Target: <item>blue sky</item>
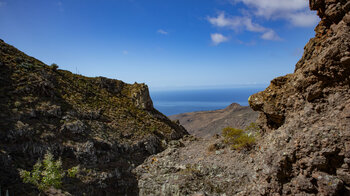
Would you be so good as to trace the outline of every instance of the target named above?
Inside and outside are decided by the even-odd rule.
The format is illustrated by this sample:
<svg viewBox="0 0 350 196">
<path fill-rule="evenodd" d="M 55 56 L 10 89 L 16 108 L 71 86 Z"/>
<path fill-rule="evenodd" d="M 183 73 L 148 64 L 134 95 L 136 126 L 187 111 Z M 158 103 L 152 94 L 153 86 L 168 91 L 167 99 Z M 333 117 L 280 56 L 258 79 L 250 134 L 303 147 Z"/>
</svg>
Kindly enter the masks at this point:
<svg viewBox="0 0 350 196">
<path fill-rule="evenodd" d="M 308 0 L 30 0 L 0 0 L 0 38 L 28 54 L 48 64 L 56 63 L 63 69 L 89 76 L 102 76 L 119 79 L 129 83 L 144 82 L 150 86 L 151 90 L 162 89 L 214 87 L 229 87 L 245 85 L 266 85 L 275 77 L 293 72 L 294 66 L 302 55 L 303 47 L 314 34 L 314 28 L 318 21 L 315 13 L 308 10 Z"/>
</svg>

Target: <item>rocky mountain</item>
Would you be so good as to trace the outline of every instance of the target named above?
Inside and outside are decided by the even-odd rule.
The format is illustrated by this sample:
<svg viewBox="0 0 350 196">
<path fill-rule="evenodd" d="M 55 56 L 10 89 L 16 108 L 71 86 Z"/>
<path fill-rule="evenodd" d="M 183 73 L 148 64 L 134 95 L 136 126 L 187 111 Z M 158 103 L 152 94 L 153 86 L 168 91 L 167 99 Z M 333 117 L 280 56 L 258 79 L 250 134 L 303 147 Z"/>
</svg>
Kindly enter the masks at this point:
<svg viewBox="0 0 350 196">
<path fill-rule="evenodd" d="M 258 116 L 258 113 L 253 111 L 250 107 L 244 106 L 234 103 L 224 109 L 211 111 L 205 111 L 186 113 L 176 115 L 168 116 L 172 120 L 179 120 L 180 124 L 184 126 L 189 133 L 193 135 L 198 137 L 207 138 L 211 137 L 216 134 L 221 134 L 222 129 L 226 127 L 231 127 L 243 129 L 247 126 L 252 122 L 255 122 Z"/>
<path fill-rule="evenodd" d="M 261 129 L 260 134 L 253 149 L 240 151 L 229 149 L 222 144 L 222 138 L 212 138 L 208 140 L 185 139 L 181 140 L 179 145 L 172 147 L 161 153 L 150 157 L 134 171 L 138 178 L 139 182 L 140 195 L 350 195 L 350 24 L 350 0 L 310 0 L 310 9 L 316 10 L 321 20 L 315 29 L 317 35 L 307 43 L 302 59 L 296 65 L 294 73 L 272 80 L 270 86 L 265 90 L 251 96 L 249 100 L 250 106 L 255 110 L 260 112 L 258 123 Z M 209 150 L 214 143 L 214 152 Z"/>
<path fill-rule="evenodd" d="M 48 66 L 34 58 L 30 57 L 13 47 L 0 40 L 0 160 L 0 186 L 2 190 L 9 190 L 10 195 L 38 195 L 38 190 L 32 185 L 23 183 L 19 176 L 18 169 L 30 170 L 38 159 L 42 159 L 45 153 L 49 151 L 56 157 L 62 159 L 64 169 L 79 165 L 81 170 L 76 178 L 64 178 L 62 190 L 74 195 L 138 195 L 137 181 L 131 170 L 143 162 L 145 158 L 163 150 L 169 141 L 180 138 L 184 135 L 188 134 L 184 128 L 174 123 L 154 108 L 146 84 L 127 84 L 121 81 L 102 77 L 90 78 L 59 69 L 55 64 Z"/>
</svg>

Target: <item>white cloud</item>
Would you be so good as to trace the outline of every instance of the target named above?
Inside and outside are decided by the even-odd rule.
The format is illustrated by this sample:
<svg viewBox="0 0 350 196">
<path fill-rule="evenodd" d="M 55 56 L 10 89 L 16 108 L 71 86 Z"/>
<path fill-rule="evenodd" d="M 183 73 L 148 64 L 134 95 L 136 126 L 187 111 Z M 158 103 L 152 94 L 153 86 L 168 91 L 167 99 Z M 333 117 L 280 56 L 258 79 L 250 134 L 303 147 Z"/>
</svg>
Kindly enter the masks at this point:
<svg viewBox="0 0 350 196">
<path fill-rule="evenodd" d="M 259 17 L 262 17 L 268 20 L 272 19 L 274 20 L 278 19 L 282 19 L 286 20 L 295 26 L 299 26 L 303 27 L 310 26 L 314 26 L 319 20 L 317 16 L 309 11 L 309 7 L 308 0 L 233 0 L 234 4 L 241 2 L 251 9 L 250 12 Z"/>
<path fill-rule="evenodd" d="M 158 29 L 160 30 L 157 30 L 157 33 L 164 35 L 167 35 L 168 33 L 168 32 L 162 29 Z"/>
<path fill-rule="evenodd" d="M 242 19 L 241 19 L 243 24 L 246 28 L 248 31 L 257 32 L 264 32 L 268 30 L 267 28 L 263 27 L 260 25 L 252 22 L 252 19 L 247 17 L 242 17 Z"/>
<path fill-rule="evenodd" d="M 267 40 L 271 40 L 278 41 L 282 39 L 272 30 L 269 30 L 264 33 L 263 34 L 261 37 L 262 39 Z"/>
<path fill-rule="evenodd" d="M 213 25 L 219 27 L 225 27 L 238 31 L 242 29 L 245 29 L 249 31 L 257 32 L 261 32 L 265 31 L 265 28 L 259 25 L 252 22 L 251 18 L 247 17 L 237 17 L 239 16 L 233 17 L 228 17 L 222 12 L 216 17 L 208 17 L 208 21 Z"/>
<path fill-rule="evenodd" d="M 320 19 L 313 14 L 309 12 L 300 12 L 298 13 L 292 13 L 287 16 L 286 16 L 289 20 L 294 26 L 305 27 L 314 26 L 319 20 Z"/>
<path fill-rule="evenodd" d="M 221 43 L 226 42 L 230 39 L 229 38 L 224 36 L 224 35 L 217 33 L 213 33 L 215 34 L 211 34 L 211 38 L 214 45 L 217 45 Z"/>
<path fill-rule="evenodd" d="M 208 21 L 213 25 L 219 27 L 224 27 L 229 28 L 236 31 L 239 31 L 243 29 L 250 31 L 257 32 L 262 32 L 266 29 L 265 28 L 259 25 L 252 22 L 251 18 L 247 17 L 238 17 L 240 16 L 232 17 L 228 17 L 222 12 L 216 17 L 208 17 Z"/>
<path fill-rule="evenodd" d="M 309 5 L 308 0 L 228 0 L 234 5 L 241 3 L 245 5 L 249 9 L 243 9 L 241 12 L 242 16 L 226 16 L 224 12 L 219 13 L 217 17 L 208 17 L 207 20 L 213 25 L 217 27 L 233 29 L 231 30 L 238 31 L 248 31 L 257 33 L 261 33 L 261 39 L 268 40 L 273 40 L 275 41 L 282 40 L 274 30 L 270 28 L 264 26 L 253 21 L 257 20 L 262 21 L 279 20 L 283 20 L 295 27 L 306 27 L 315 26 L 319 20 L 315 13 L 309 10 Z"/>
<path fill-rule="evenodd" d="M 235 3 L 241 2 L 250 7 L 254 7 L 256 10 L 255 9 L 255 14 L 263 16 L 268 18 L 277 13 L 279 14 L 281 13 L 297 11 L 302 10 L 306 8 L 308 8 L 308 0 L 234 0 Z"/>
<path fill-rule="evenodd" d="M 217 16 L 219 17 L 208 17 L 208 21 L 213 25 L 220 27 L 234 27 L 238 25 L 237 21 L 234 19 L 230 19 L 226 18 L 224 13 L 222 13 Z"/>
<path fill-rule="evenodd" d="M 208 20 L 212 25 L 223 28 L 228 28 L 233 30 L 237 32 L 238 31 L 244 30 L 252 32 L 261 33 L 263 33 L 262 34 L 261 38 L 267 40 L 280 40 L 280 39 L 276 32 L 273 30 L 269 28 L 264 27 L 258 24 L 253 22 L 252 20 L 253 19 L 248 16 L 242 16 L 228 17 L 222 12 L 216 17 L 208 17 Z"/>
</svg>

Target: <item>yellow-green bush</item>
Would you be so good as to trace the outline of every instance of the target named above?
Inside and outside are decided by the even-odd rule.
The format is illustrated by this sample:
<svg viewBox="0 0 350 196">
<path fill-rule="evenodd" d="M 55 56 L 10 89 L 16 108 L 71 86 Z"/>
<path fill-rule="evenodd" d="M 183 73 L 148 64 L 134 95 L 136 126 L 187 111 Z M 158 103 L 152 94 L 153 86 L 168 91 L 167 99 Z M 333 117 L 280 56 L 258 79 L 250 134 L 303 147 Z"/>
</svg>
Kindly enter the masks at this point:
<svg viewBox="0 0 350 196">
<path fill-rule="evenodd" d="M 74 167 L 73 167 L 67 170 L 67 176 L 71 178 L 75 178 L 78 173 L 79 173 L 80 169 L 80 167 L 78 166 Z"/>
<path fill-rule="evenodd" d="M 243 130 L 230 127 L 227 127 L 222 130 L 222 136 L 224 137 L 224 141 L 225 143 L 230 145 L 235 149 L 250 148 L 254 145 L 256 140 L 254 134 L 250 133 L 250 134 L 247 133 Z"/>
<path fill-rule="evenodd" d="M 235 149 L 248 148 L 252 147 L 252 145 L 254 145 L 256 140 L 254 136 L 252 135 L 246 134 L 248 133 L 244 133 L 242 134 L 238 137 L 236 139 L 234 144 L 232 145 Z"/>
<path fill-rule="evenodd" d="M 67 173 L 69 177 L 75 177 L 78 172 L 79 168 L 80 167 L 74 167 L 66 171 L 65 172 L 62 168 L 62 162 L 60 159 L 55 161 L 52 154 L 48 152 L 48 153 L 45 154 L 44 159 L 43 161 L 38 160 L 36 164 L 33 166 L 33 170 L 32 171 L 20 170 L 19 172 L 20 176 L 23 180 L 24 183 L 29 183 L 35 185 L 38 189 L 42 191 L 47 189 L 51 187 L 57 188 L 61 188 L 62 184 L 62 179 L 66 174 Z"/>
<path fill-rule="evenodd" d="M 260 129 L 256 123 L 253 122 L 249 124 L 245 129 L 245 131 L 251 131 L 258 132 Z"/>
</svg>

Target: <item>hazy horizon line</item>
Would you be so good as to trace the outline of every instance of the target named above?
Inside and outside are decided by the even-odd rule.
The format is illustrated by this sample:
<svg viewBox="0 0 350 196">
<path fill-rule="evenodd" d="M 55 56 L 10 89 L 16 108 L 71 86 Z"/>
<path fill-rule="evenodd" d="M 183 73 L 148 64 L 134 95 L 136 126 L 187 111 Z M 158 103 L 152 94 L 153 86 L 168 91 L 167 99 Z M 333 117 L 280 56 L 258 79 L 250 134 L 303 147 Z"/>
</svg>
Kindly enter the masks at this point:
<svg viewBox="0 0 350 196">
<path fill-rule="evenodd" d="M 198 85 L 178 86 L 148 86 L 150 91 L 156 92 L 157 91 L 167 91 L 186 90 L 204 90 L 223 89 L 242 88 L 264 88 L 268 87 L 269 83 L 260 83 L 258 84 L 237 84 L 217 85 Z"/>
</svg>

